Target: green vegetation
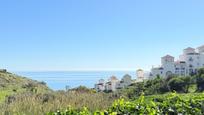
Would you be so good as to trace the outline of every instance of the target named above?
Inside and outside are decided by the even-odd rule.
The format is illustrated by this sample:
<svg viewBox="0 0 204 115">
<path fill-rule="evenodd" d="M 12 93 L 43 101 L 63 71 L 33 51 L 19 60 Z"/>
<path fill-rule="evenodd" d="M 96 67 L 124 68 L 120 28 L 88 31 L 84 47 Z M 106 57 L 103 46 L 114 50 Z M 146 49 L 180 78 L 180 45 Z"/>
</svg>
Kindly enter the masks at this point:
<svg viewBox="0 0 204 115">
<path fill-rule="evenodd" d="M 162 76 L 157 76 L 156 78 L 152 79 L 142 82 L 133 84 L 130 86 L 124 89 L 122 89 L 117 92 L 118 94 L 131 99 L 134 99 L 141 95 L 142 92 L 143 94 L 143 91 L 146 96 L 148 95 L 163 94 L 175 91 L 179 93 L 193 93 L 200 92 L 204 91 L 204 68 L 200 68 L 202 69 L 199 69 L 197 74 L 193 76 L 179 76 L 173 75 L 166 78 L 160 77 Z"/>
<path fill-rule="evenodd" d="M 7 96 L 9 96 L 22 93 L 25 92 L 33 92 L 38 93 L 49 92 L 51 91 L 46 85 L 41 82 L 36 81 L 23 77 L 18 76 L 14 74 L 6 72 L 2 72 L 1 70 L 0 75 L 0 103 L 4 101 Z"/>
<path fill-rule="evenodd" d="M 204 68 L 203 68 L 199 70 L 198 71 L 198 75 L 197 73 L 196 77 L 197 91 L 204 91 Z"/>
<path fill-rule="evenodd" d="M 93 112 L 89 111 L 86 107 L 80 110 L 74 109 L 70 107 L 63 111 L 49 112 L 48 115 L 177 115 L 179 114 L 184 115 L 188 114 L 195 115 L 203 115 L 204 113 L 204 94 L 189 94 L 181 95 L 174 93 L 172 93 L 167 95 L 153 96 L 148 97 L 141 96 L 137 99 L 133 101 L 125 101 L 124 99 L 120 99 L 114 102 L 112 106 L 108 109 L 103 111 L 97 111 Z"/>
<path fill-rule="evenodd" d="M 103 93 L 96 93 L 91 90 L 83 89 L 81 86 L 78 90 L 78 88 L 70 91 L 64 92 L 66 91 L 60 91 L 49 93 L 43 93 L 39 94 L 31 93 L 24 93 L 16 95 L 14 95 L 10 98 L 6 98 L 6 103 L 0 105 L 0 114 L 6 113 L 10 115 L 16 114 L 21 115 L 25 114 L 26 115 L 31 115 L 35 112 L 35 115 L 39 115 L 44 114 L 48 112 L 53 112 L 58 110 L 61 108 L 66 108 L 69 106 L 74 107 L 78 109 L 83 109 L 81 108 L 86 107 L 90 108 L 90 111 L 101 110 L 107 109 L 112 104 L 115 99 L 120 99 L 116 95 Z"/>
<path fill-rule="evenodd" d="M 33 115 L 31 114 L 38 115 L 45 114 L 45 113 L 58 110 L 60 108 L 65 108 L 70 105 L 79 109 L 83 108 L 85 106 L 91 108 L 90 110 L 93 111 L 97 109 L 102 110 L 107 108 L 112 104 L 114 100 L 119 98 L 119 97 L 113 94 L 101 93 L 96 93 L 95 90 L 92 90 L 82 86 L 79 87 L 68 91 L 53 91 L 48 88 L 45 83 L 33 80 L 10 73 L 6 72 L 0 72 L 0 114 L 3 115 L 16 115 L 14 114 L 21 115 Z"/>
<path fill-rule="evenodd" d="M 202 93 L 204 90 L 204 68 L 201 68 L 196 75 L 192 76 L 170 76 L 165 78 L 158 76 L 156 78 L 152 79 L 142 82 L 133 84 L 127 88 L 121 89 L 116 92 L 105 93 L 105 92 L 96 93 L 96 91 L 82 86 L 68 91 L 53 91 L 48 88 L 43 82 L 38 82 L 9 73 L 5 72 L 0 72 L 0 98 L 1 102 L 0 107 L 0 114 L 5 115 L 32 115 L 30 114 L 39 115 L 47 114 L 50 115 L 116 115 L 127 115 L 148 114 L 152 115 L 161 114 L 167 114 L 171 115 L 182 114 L 191 114 L 200 115 L 204 114 L 204 94 Z M 178 93 L 171 93 L 176 92 Z"/>
</svg>

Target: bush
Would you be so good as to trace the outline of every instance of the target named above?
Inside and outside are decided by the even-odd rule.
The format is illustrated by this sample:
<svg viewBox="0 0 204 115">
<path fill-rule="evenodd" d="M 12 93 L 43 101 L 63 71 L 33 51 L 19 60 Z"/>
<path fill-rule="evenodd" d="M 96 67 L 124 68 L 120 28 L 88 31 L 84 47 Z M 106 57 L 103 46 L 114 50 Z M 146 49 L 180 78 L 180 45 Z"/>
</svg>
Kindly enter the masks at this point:
<svg viewBox="0 0 204 115">
<path fill-rule="evenodd" d="M 48 115 L 178 115 L 178 114 L 182 115 L 191 114 L 196 115 L 200 115 L 204 114 L 204 108 L 203 110 L 204 104 L 204 94 L 194 95 L 181 95 L 181 96 L 175 93 L 171 93 L 171 94 L 165 96 L 159 97 L 155 97 L 150 100 L 146 100 L 146 99 L 143 95 L 138 98 L 137 100 L 133 101 L 125 101 L 124 99 L 120 99 L 114 102 L 112 106 L 108 110 L 91 112 L 86 108 L 81 110 L 76 110 L 69 107 L 67 110 L 63 111 L 53 112 L 49 112 Z"/>
<path fill-rule="evenodd" d="M 168 83 L 169 88 L 171 91 L 184 92 L 185 92 L 184 88 L 185 90 L 185 84 L 184 80 L 180 79 L 182 78 L 175 77 L 177 78 L 172 78 Z"/>
</svg>

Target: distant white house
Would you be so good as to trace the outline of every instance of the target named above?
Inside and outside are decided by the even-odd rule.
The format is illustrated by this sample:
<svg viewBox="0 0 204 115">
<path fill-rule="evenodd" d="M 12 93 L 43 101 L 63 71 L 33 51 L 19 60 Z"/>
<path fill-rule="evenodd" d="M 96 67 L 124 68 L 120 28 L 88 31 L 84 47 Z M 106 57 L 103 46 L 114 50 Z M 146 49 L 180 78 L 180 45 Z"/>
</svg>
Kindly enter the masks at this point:
<svg viewBox="0 0 204 115">
<path fill-rule="evenodd" d="M 127 87 L 128 86 L 132 84 L 132 79 L 130 75 L 126 74 L 127 75 L 124 75 L 120 82 L 117 86 L 118 89 Z"/>
<path fill-rule="evenodd" d="M 104 79 L 100 79 L 98 83 L 96 85 L 95 83 L 95 88 L 98 92 L 106 90 L 105 89 L 105 80 Z"/>
<path fill-rule="evenodd" d="M 96 91 L 100 92 L 101 91 L 117 91 L 115 90 L 120 89 L 128 86 L 132 84 L 132 80 L 130 75 L 126 74 L 121 80 L 118 80 L 116 76 L 111 76 L 106 83 L 105 80 L 101 79 L 101 81 L 100 79 L 96 85 L 95 83 L 95 87 Z"/>
<path fill-rule="evenodd" d="M 197 70 L 202 67 L 204 67 L 204 45 L 202 46 L 201 46 L 196 49 L 189 47 L 183 50 L 183 54 L 181 56 L 180 54 L 179 60 L 175 61 L 175 58 L 173 56 L 167 55 L 161 58 L 161 66 L 159 67 L 153 67 L 151 71 L 150 76 L 155 76 L 159 75 L 165 77 L 173 74 L 183 76 L 185 76 L 197 73 Z"/>
<path fill-rule="evenodd" d="M 138 69 L 136 72 L 137 76 L 136 82 L 143 82 L 145 79 L 145 74 L 143 70 L 142 69 Z"/>
<path fill-rule="evenodd" d="M 119 83 L 119 81 L 116 76 L 111 76 L 109 80 L 108 79 L 108 83 L 107 81 L 105 85 L 105 90 L 110 91 L 116 91 L 117 87 Z"/>
</svg>

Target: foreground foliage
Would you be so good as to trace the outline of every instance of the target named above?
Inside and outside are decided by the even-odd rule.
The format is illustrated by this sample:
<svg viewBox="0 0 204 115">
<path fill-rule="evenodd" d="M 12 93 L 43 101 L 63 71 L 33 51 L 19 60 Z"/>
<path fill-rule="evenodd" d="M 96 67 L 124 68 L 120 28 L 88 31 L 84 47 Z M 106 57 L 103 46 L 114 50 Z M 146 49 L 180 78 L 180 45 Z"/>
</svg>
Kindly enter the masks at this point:
<svg viewBox="0 0 204 115">
<path fill-rule="evenodd" d="M 143 95 L 134 101 L 125 101 L 124 99 L 120 99 L 114 102 L 112 106 L 108 110 L 102 111 L 91 112 L 86 108 L 79 110 L 69 107 L 64 111 L 51 112 L 46 115 L 143 115 L 141 114 L 152 115 L 164 114 L 173 115 L 179 115 L 177 114 L 184 115 L 188 114 L 195 115 L 200 115 L 204 114 L 204 94 L 190 94 L 180 95 L 175 93 L 171 93 L 171 94 L 159 96 L 155 96 L 145 97 Z"/>
<path fill-rule="evenodd" d="M 61 108 L 65 108 L 69 105 L 77 109 L 83 109 L 84 106 L 88 107 L 90 111 L 101 110 L 108 109 L 106 108 L 110 107 L 115 99 L 119 99 L 119 96 L 118 98 L 114 95 L 102 93 L 86 92 L 71 91 L 67 92 L 63 91 L 58 91 L 58 92 L 42 94 L 28 93 L 24 93 L 12 96 L 8 98 L 6 98 L 6 102 L 1 104 L 0 105 L 0 115 L 44 115 L 49 111 L 53 112 L 58 110 Z"/>
</svg>

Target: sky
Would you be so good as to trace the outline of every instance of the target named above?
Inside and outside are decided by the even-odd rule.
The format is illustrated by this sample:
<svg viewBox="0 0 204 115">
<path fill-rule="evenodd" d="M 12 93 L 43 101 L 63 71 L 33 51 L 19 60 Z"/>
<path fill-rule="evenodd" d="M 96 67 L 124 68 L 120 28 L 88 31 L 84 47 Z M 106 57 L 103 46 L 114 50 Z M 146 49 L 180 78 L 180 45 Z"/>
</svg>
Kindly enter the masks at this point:
<svg viewBox="0 0 204 115">
<path fill-rule="evenodd" d="M 197 47 L 204 44 L 204 0 L 0 0 L 0 68 L 5 68 L 12 71 L 46 71 L 101 70 L 135 70 L 139 68 L 146 70 L 150 70 L 153 64 L 155 66 L 160 64 L 160 57 L 169 54 L 178 58 L 184 48 L 189 47 Z"/>
</svg>

